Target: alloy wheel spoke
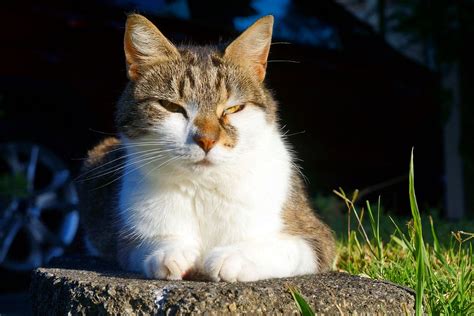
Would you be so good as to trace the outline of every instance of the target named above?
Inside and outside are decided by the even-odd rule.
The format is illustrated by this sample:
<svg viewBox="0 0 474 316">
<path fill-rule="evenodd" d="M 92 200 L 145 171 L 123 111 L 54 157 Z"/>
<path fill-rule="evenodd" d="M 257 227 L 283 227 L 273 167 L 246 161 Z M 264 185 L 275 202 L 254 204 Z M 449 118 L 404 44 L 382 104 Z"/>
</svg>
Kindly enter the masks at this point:
<svg viewBox="0 0 474 316">
<path fill-rule="evenodd" d="M 67 213 L 73 210 L 77 209 L 77 203 L 61 200 L 58 198 L 58 194 L 55 192 L 48 191 L 50 192 L 45 192 L 38 195 L 35 199 L 35 205 L 39 212 L 39 213 L 46 212 L 49 210 L 59 210 L 63 213 Z"/>
<path fill-rule="evenodd" d="M 29 231 L 34 240 L 37 244 L 48 243 L 55 246 L 64 246 L 61 240 L 42 222 L 37 218 L 31 218 L 27 225 Z"/>
<path fill-rule="evenodd" d="M 13 148 L 10 146 L 8 146 L 6 151 L 5 154 L 5 158 L 7 162 L 11 168 L 14 174 L 16 174 L 22 172 L 24 167 L 22 163 L 20 161 L 18 156 L 18 152 Z"/>
<path fill-rule="evenodd" d="M 34 183 L 37 164 L 38 160 L 39 152 L 39 147 L 35 145 L 31 149 L 30 158 L 27 167 L 27 189 L 29 193 L 33 192 L 34 188 Z"/>
<path fill-rule="evenodd" d="M 66 184 L 70 177 L 70 172 L 65 169 L 61 169 L 63 170 L 56 171 L 50 184 L 45 190 L 46 191 L 55 191 L 59 189 Z"/>
</svg>

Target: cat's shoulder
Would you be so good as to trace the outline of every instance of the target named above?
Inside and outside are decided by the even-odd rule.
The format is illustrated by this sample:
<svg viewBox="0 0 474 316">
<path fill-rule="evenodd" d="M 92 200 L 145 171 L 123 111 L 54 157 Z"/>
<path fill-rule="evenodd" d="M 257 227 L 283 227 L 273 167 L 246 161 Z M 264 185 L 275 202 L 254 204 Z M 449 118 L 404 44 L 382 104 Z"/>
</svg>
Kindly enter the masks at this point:
<svg viewBox="0 0 474 316">
<path fill-rule="evenodd" d="M 87 157 L 84 163 L 84 168 L 86 169 L 102 164 L 106 161 L 115 156 L 119 155 L 121 150 L 122 150 L 121 145 L 121 140 L 115 137 L 108 137 L 103 140 L 98 144 L 88 151 Z"/>
</svg>

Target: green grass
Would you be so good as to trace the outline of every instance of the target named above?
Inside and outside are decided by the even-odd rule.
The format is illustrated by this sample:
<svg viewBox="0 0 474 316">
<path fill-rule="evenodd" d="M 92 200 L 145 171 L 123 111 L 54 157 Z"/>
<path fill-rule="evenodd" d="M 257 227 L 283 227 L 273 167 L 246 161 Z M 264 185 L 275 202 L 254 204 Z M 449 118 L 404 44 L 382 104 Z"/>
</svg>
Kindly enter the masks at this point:
<svg viewBox="0 0 474 316">
<path fill-rule="evenodd" d="M 27 181 L 26 176 L 20 173 L 17 173 L 12 175 L 8 174 L 0 174 L 0 198 L 5 196 L 10 197 L 25 197 L 28 195 L 27 186 Z"/>
<path fill-rule="evenodd" d="M 350 197 L 341 189 L 333 192 L 346 204 L 346 229 L 339 227 L 338 242 L 338 256 L 334 269 L 377 279 L 386 280 L 412 288 L 416 293 L 416 315 L 424 314 L 465 315 L 474 314 L 474 290 L 473 247 L 474 234 L 461 230 L 450 231 L 455 224 L 445 222 L 438 218 L 420 214 L 415 192 L 413 154 L 411 156 L 409 176 L 409 193 L 411 216 L 407 221 L 392 218 L 384 214 L 379 200 L 374 206 L 367 201 L 363 207 L 356 206 L 357 190 Z M 299 307 L 302 315 L 309 315 L 305 306 L 300 305 L 303 298 L 292 293 L 296 303 Z M 472 222 L 466 222 L 458 225 L 471 228 Z"/>
<path fill-rule="evenodd" d="M 289 290 L 296 304 L 301 315 L 306 316 L 314 316 L 315 314 L 311 307 L 310 306 L 306 301 L 302 295 L 300 294 L 298 289 L 294 287 L 290 286 L 289 285 Z"/>
</svg>

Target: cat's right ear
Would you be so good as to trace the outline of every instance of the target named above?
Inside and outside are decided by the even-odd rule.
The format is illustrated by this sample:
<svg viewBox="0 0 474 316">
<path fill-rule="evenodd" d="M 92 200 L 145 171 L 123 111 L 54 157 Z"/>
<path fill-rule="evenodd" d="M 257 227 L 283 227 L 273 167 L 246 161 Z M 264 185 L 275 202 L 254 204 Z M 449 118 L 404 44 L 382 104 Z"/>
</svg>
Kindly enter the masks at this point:
<svg viewBox="0 0 474 316">
<path fill-rule="evenodd" d="M 153 64 L 181 57 L 175 46 L 162 34 L 154 24 L 144 17 L 138 14 L 130 14 L 127 19 L 124 41 L 124 46 L 128 75 L 129 79 L 133 81 L 137 79 L 144 68 Z"/>
</svg>

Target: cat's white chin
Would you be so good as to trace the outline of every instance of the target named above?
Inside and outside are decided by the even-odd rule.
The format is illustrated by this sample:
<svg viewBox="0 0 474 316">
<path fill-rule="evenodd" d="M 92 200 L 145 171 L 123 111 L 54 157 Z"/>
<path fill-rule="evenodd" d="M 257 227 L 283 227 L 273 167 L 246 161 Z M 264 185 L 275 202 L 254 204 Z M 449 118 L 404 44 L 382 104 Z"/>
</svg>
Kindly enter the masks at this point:
<svg viewBox="0 0 474 316">
<path fill-rule="evenodd" d="M 196 166 L 201 166 L 203 167 L 215 165 L 216 164 L 207 158 L 205 158 L 203 159 L 198 161 L 193 164 Z"/>
<path fill-rule="evenodd" d="M 219 165 L 209 159 L 205 158 L 200 160 L 190 163 L 188 167 L 188 168 L 197 173 L 206 171 L 212 169 L 216 168 Z"/>
</svg>

